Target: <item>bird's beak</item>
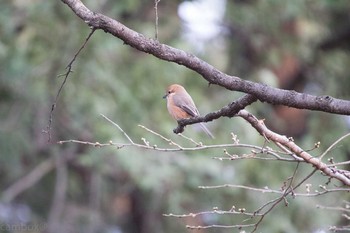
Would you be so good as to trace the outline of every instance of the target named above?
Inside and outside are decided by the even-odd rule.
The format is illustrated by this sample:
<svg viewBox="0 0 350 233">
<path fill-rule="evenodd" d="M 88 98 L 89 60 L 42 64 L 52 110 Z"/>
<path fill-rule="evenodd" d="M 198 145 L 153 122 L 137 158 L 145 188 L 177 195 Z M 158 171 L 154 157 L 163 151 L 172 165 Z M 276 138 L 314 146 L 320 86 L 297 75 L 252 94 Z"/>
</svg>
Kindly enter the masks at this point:
<svg viewBox="0 0 350 233">
<path fill-rule="evenodd" d="M 163 97 L 163 99 L 167 98 L 168 94 L 165 94 Z"/>
</svg>

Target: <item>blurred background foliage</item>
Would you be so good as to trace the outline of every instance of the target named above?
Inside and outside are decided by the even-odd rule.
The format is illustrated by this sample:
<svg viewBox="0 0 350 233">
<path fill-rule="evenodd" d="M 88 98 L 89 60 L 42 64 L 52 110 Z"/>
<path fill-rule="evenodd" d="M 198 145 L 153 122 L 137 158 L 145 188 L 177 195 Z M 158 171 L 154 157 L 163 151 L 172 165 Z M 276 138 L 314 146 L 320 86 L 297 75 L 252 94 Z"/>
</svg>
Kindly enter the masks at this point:
<svg viewBox="0 0 350 233">
<path fill-rule="evenodd" d="M 274 196 L 235 189 L 200 190 L 198 185 L 238 184 L 279 189 L 295 168 L 294 163 L 268 162 L 254 160 L 218 161 L 210 158 L 224 155 L 221 149 L 181 153 L 164 153 L 133 148 L 118 149 L 111 147 L 97 148 L 75 144 L 56 145 L 56 141 L 70 139 L 96 142 L 127 142 L 123 134 L 99 115 L 104 114 L 117 123 L 138 143 L 143 138 L 158 146 L 169 147 L 166 143 L 137 126 L 141 124 L 167 137 L 187 145 L 192 145 L 172 133 L 176 123 L 168 116 L 165 101 L 161 98 L 167 85 L 174 83 L 183 84 L 191 94 L 203 114 L 220 108 L 242 95 L 216 86 L 210 86 L 197 74 L 181 66 L 160 60 L 131 48 L 118 39 L 101 31 L 95 33 L 74 64 L 72 73 L 60 97 L 53 116 L 52 143 L 47 143 L 47 136 L 41 132 L 47 125 L 52 104 L 63 78 L 57 76 L 65 72 L 65 68 L 85 39 L 90 30 L 68 7 L 59 1 L 28 0 L 0 1 L 0 113 L 2 121 L 0 125 L 0 187 L 2 191 L 0 206 L 0 223 L 5 224 L 27 224 L 44 223 L 48 232 L 187 232 L 185 225 L 237 224 L 240 217 L 209 215 L 197 218 L 179 219 L 162 217 L 163 213 L 185 213 L 209 210 L 215 207 L 227 210 L 234 206 L 253 211 Z M 224 11 L 220 21 L 216 22 L 218 32 L 204 38 L 191 36 L 189 23 L 179 17 L 178 10 L 183 1 L 159 1 L 159 42 L 191 52 L 229 74 L 278 87 L 318 95 L 330 95 L 348 100 L 350 96 L 350 5 L 348 0 L 288 1 L 223 0 Z M 260 118 L 265 118 L 267 126 L 279 133 L 294 137 L 297 143 L 306 149 L 311 148 L 319 140 L 322 146 L 311 153 L 318 156 L 335 140 L 349 131 L 350 117 L 292 109 L 258 102 L 248 108 Z M 316 204 L 340 206 L 347 197 L 340 193 L 314 198 L 298 198 L 290 201 L 289 207 L 279 206 L 264 221 L 258 232 L 319 232 L 331 225 L 343 224 L 340 215 L 317 209 Z M 100 1 L 86 0 L 85 4 L 92 10 L 114 18 L 151 39 L 155 36 L 155 25 L 154 1 L 127 0 L 119 1 L 104 0 Z M 207 125 L 217 137 L 212 141 L 193 127 L 187 127 L 185 134 L 198 141 L 221 144 L 232 142 L 230 132 L 237 134 L 241 143 L 263 145 L 263 140 L 244 120 L 234 118 L 218 120 Z M 331 155 L 335 161 L 349 160 L 350 144 L 343 142 L 333 150 Z M 311 181 L 313 191 L 328 180 L 318 174 Z M 310 166 L 302 165 L 299 171 L 299 178 L 311 171 Z M 229 149 L 232 154 L 249 153 L 249 150 Z M 215 229 L 198 232 L 232 232 L 232 230 Z M 22 191 L 14 192 L 15 183 Z M 195 7 L 201 2 L 189 1 Z M 1 233 L 11 230 L 2 228 Z"/>
</svg>

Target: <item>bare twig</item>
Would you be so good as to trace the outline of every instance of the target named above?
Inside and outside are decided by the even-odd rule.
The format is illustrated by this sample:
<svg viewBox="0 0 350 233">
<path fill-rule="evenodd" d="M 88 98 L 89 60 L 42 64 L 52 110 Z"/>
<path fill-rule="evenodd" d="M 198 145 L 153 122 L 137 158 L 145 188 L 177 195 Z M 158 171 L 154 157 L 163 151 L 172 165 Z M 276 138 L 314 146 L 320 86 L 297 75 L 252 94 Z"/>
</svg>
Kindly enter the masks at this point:
<svg viewBox="0 0 350 233">
<path fill-rule="evenodd" d="M 280 192 L 281 196 L 266 203 L 255 211 L 254 213 L 249 213 L 244 211 L 244 215 L 251 217 L 244 221 L 250 220 L 256 217 L 260 217 L 256 223 L 249 224 L 227 225 L 220 225 L 198 226 L 186 226 L 187 228 L 192 229 L 197 229 L 218 228 L 237 228 L 241 229 L 246 228 L 253 227 L 252 233 L 256 231 L 259 225 L 263 220 L 266 215 L 270 212 L 283 200 L 287 206 L 288 203 L 286 198 L 289 194 L 293 193 L 294 196 L 294 190 L 299 187 L 317 171 L 317 169 L 313 170 L 311 173 L 301 180 L 298 184 L 293 187 L 292 185 L 295 179 L 296 173 L 299 166 L 297 165 L 294 171 L 292 176 L 288 180 L 288 184 L 285 188 L 284 191 Z M 179 215 L 169 214 L 164 216 L 183 218 L 181 217 L 195 217 L 202 214 L 209 213 L 214 214 L 215 210 L 213 211 L 195 213 L 191 213 L 186 215 Z M 250 190 L 259 191 L 266 191 L 261 189 L 257 189 L 245 186 L 236 186 L 239 187 L 246 188 Z M 217 210 L 219 214 L 226 214 L 226 211 Z M 269 205 L 271 205 L 267 210 L 262 213 L 259 213 Z M 206 188 L 208 186 L 199 186 L 202 188 Z M 275 193 L 274 191 L 271 192 Z"/>
<path fill-rule="evenodd" d="M 42 132 L 48 135 L 48 142 L 52 141 L 51 140 L 51 129 L 53 118 L 53 114 L 57 104 L 58 100 L 59 97 L 62 91 L 65 84 L 68 79 L 70 73 L 73 72 L 72 69 L 73 64 L 81 51 L 82 51 L 91 37 L 95 31 L 95 28 L 92 28 L 91 32 L 89 34 L 86 38 L 85 41 L 77 52 L 74 56 L 72 60 L 70 61 L 66 67 L 66 73 L 57 76 L 59 77 L 64 76 L 63 82 L 62 82 L 54 100 L 53 105 L 52 103 L 48 124 L 45 131 L 44 129 Z"/>
<path fill-rule="evenodd" d="M 197 230 L 202 229 L 219 228 L 231 229 L 234 228 L 241 229 L 250 227 L 254 227 L 254 224 L 246 224 L 230 225 L 222 225 L 212 224 L 214 225 L 200 226 L 194 226 L 186 225 L 186 228 L 191 229 L 195 229 Z"/>
<path fill-rule="evenodd" d="M 100 115 L 109 122 L 120 130 L 128 140 L 131 144 L 135 144 L 133 141 L 118 124 L 114 122 L 107 117 L 102 114 Z"/>
<path fill-rule="evenodd" d="M 250 158 L 254 159 L 271 160 L 277 160 L 291 162 L 295 162 L 300 161 L 293 158 L 281 156 L 284 155 L 290 155 L 290 153 L 287 153 L 282 151 L 278 151 L 263 145 L 263 147 L 254 146 L 257 148 L 252 149 L 250 154 L 244 154 L 240 156 L 236 155 L 232 155 L 226 150 L 224 150 L 224 154 L 228 156 L 229 157 L 214 157 L 214 159 L 223 160 L 234 160 Z M 256 156 L 259 154 L 264 155 L 264 154 L 271 155 L 275 158 Z"/>
<path fill-rule="evenodd" d="M 336 179 L 340 181 L 345 185 L 350 186 L 350 179 L 347 175 L 340 171 L 334 168 L 329 167 L 318 158 L 312 156 L 312 155 L 305 151 L 297 145 L 296 145 L 294 141 L 286 137 L 276 133 L 267 128 L 263 122 L 256 119 L 252 114 L 245 110 L 242 110 L 236 115 L 241 117 L 250 123 L 252 127 L 254 127 L 260 134 L 265 136 L 270 140 L 276 143 L 279 143 L 290 150 L 292 153 L 301 158 L 306 162 L 312 165 L 324 173 L 328 176 Z"/>
<path fill-rule="evenodd" d="M 332 167 L 337 166 L 346 165 L 350 164 L 350 161 L 343 161 L 345 162 L 333 163 L 326 166 Z"/>
<path fill-rule="evenodd" d="M 341 206 L 336 207 L 330 206 L 317 205 L 317 208 L 325 210 L 334 211 L 343 212 L 342 217 L 345 218 L 345 222 L 348 222 L 349 224 L 350 218 L 350 207 L 349 202 L 344 201 L 345 203 L 345 207 L 339 207 Z M 350 224 L 342 226 L 333 226 L 329 227 L 329 230 L 335 232 L 349 232 L 350 230 Z"/>
<path fill-rule="evenodd" d="M 144 126 L 138 125 L 143 129 L 152 134 L 160 138 L 176 148 L 171 148 L 154 145 L 143 137 L 143 143 L 137 143 L 116 123 L 107 117 L 101 114 L 108 122 L 115 126 L 127 139 L 129 143 L 116 143 L 110 142 L 106 143 L 79 141 L 73 140 L 62 141 L 58 143 L 66 143 L 70 142 L 83 144 L 97 147 L 110 146 L 115 146 L 119 149 L 130 146 L 135 147 L 166 152 L 175 151 L 193 151 L 218 148 L 224 148 L 224 153 L 231 160 L 247 158 L 260 159 L 267 159 L 262 157 L 258 158 L 255 154 L 269 154 L 273 156 L 275 160 L 288 161 L 293 161 L 298 163 L 292 176 L 287 179 L 284 183 L 282 191 L 274 190 L 267 188 L 262 189 L 240 185 L 229 185 L 229 184 L 218 186 L 200 186 L 199 188 L 205 189 L 212 188 L 221 188 L 226 187 L 239 188 L 266 193 L 277 194 L 281 196 L 269 201 L 252 213 L 244 211 L 244 215 L 248 216 L 250 220 L 260 217 L 256 223 L 241 225 L 220 225 L 198 226 L 185 226 L 190 229 L 200 229 L 220 227 L 225 228 L 235 228 L 254 227 L 252 232 L 256 231 L 266 215 L 268 215 L 279 203 L 283 202 L 288 206 L 287 196 L 290 195 L 294 196 L 313 197 L 334 192 L 349 192 L 350 188 L 342 188 L 328 189 L 324 186 L 320 186 L 320 191 L 316 190 L 310 194 L 309 187 L 306 193 L 296 193 L 296 189 L 315 173 L 319 169 L 317 168 L 307 176 L 294 186 L 293 185 L 300 162 L 308 162 L 303 154 L 302 161 L 296 160 L 296 156 L 300 156 L 300 153 L 307 153 L 305 152 L 296 150 L 293 140 L 288 139 L 267 129 L 263 122 L 244 110 L 237 114 L 245 119 L 255 128 L 261 133 L 262 132 L 269 141 L 278 142 L 282 151 L 277 151 L 267 147 L 266 141 L 262 147 L 244 144 L 240 144 L 238 139 L 235 136 L 232 144 L 206 145 L 193 141 L 189 138 L 185 138 L 194 143 L 194 147 L 185 147 L 162 135 Z M 195 217 L 206 213 L 217 214 L 237 214 L 243 211 L 230 210 L 230 213 L 222 210 L 214 210 L 184 215 L 168 214 L 164 216 L 181 218 L 188 217 Z M 229 154 L 226 149 L 231 147 L 251 148 L 251 154 L 239 156 Z M 289 158 L 282 157 L 280 154 L 288 155 Z"/>
<path fill-rule="evenodd" d="M 250 213 L 242 211 L 236 211 L 236 210 L 232 208 L 229 210 L 221 210 L 214 208 L 214 210 L 208 211 L 204 211 L 195 213 L 183 214 L 173 214 L 171 213 L 167 214 L 163 214 L 163 216 L 170 217 L 184 218 L 189 217 L 196 217 L 201 215 L 212 214 L 221 214 L 240 215 L 251 216 L 249 217 L 258 216 L 262 214 Z"/>
<path fill-rule="evenodd" d="M 325 152 L 320 155 L 319 159 L 322 160 L 325 155 L 336 145 L 341 141 L 345 139 L 346 137 L 350 136 L 350 133 L 347 134 L 341 137 L 337 140 L 329 147 L 328 147 Z"/>
<path fill-rule="evenodd" d="M 286 153 L 289 155 L 291 155 L 295 160 L 300 161 L 304 161 L 303 158 L 301 158 L 297 156 L 293 153 L 287 148 L 285 146 L 278 142 L 274 141 L 274 143 Z"/>
<path fill-rule="evenodd" d="M 120 130 L 130 143 L 117 143 L 110 141 L 106 143 L 94 142 L 83 141 L 75 140 L 67 140 L 59 141 L 58 144 L 71 143 L 75 143 L 97 147 L 115 146 L 120 149 L 127 147 L 137 147 L 141 149 L 145 149 L 154 150 L 165 152 L 188 151 L 196 151 L 210 149 L 224 148 L 224 154 L 229 155 L 226 148 L 244 148 L 251 149 L 251 155 L 244 154 L 241 156 L 229 156 L 228 158 L 218 157 L 213 157 L 213 159 L 223 160 L 250 159 L 273 160 L 283 161 L 290 162 L 297 162 L 295 159 L 282 157 L 277 153 L 285 153 L 281 151 L 277 151 L 267 147 L 263 148 L 258 146 L 234 142 L 233 144 L 227 144 L 205 145 L 203 143 L 194 141 L 193 139 L 180 134 L 178 135 L 195 144 L 195 147 L 185 147 L 162 135 L 142 125 L 138 126 L 142 128 L 165 141 L 169 143 L 170 146 L 175 146 L 175 148 L 162 147 L 158 145 L 150 145 L 150 143 L 143 138 L 143 144 L 135 143 L 127 133 L 116 123 L 107 117 L 101 114 L 102 117 L 115 126 Z M 264 154 L 271 155 L 275 158 L 261 157 L 255 156 L 258 154 Z"/>
<path fill-rule="evenodd" d="M 153 134 L 159 137 L 165 141 L 169 143 L 169 145 L 173 145 L 177 147 L 181 150 L 183 150 L 183 147 L 176 143 L 172 140 L 167 138 L 160 134 L 142 125 L 137 125 L 140 127 Z"/>
<path fill-rule="evenodd" d="M 270 208 L 265 211 L 260 218 L 256 223 L 252 232 L 252 233 L 256 231 L 258 227 L 268 213 L 273 210 L 275 206 L 281 202 L 281 201 L 286 199 L 284 198 L 291 193 L 294 189 L 292 185 L 300 163 L 298 163 L 290 180 L 289 181 L 288 187 L 285 189 L 281 197 L 272 202 L 273 203 Z M 259 208 L 259 210 L 255 212 L 258 213 L 268 205 L 264 205 L 263 207 Z"/>
<path fill-rule="evenodd" d="M 230 188 L 235 188 L 244 189 L 249 191 L 253 191 L 260 192 L 264 194 L 272 193 L 275 194 L 282 194 L 285 192 L 283 191 L 271 189 L 267 187 L 263 188 L 258 188 L 247 186 L 242 185 L 226 184 L 222 184 L 224 185 L 204 186 L 200 186 L 197 188 L 204 189 L 209 189 Z M 303 193 L 298 193 L 294 192 L 292 196 L 299 197 L 314 197 L 323 195 L 336 192 L 350 192 L 350 188 L 337 188 L 329 189 L 324 187 L 320 187 L 322 191 L 316 190 L 312 193 L 311 192 Z"/>
<path fill-rule="evenodd" d="M 155 39 L 158 40 L 158 3 L 161 1 L 159 0 L 155 0 L 155 7 L 154 5 L 155 13 Z"/>
<path fill-rule="evenodd" d="M 290 155 L 292 159 L 283 158 L 277 154 L 280 152 L 271 150 L 267 150 L 264 144 L 264 148 L 250 145 L 233 143 L 234 144 L 204 145 L 191 140 L 197 147 L 185 147 L 173 142 L 173 141 L 143 126 L 142 128 L 166 141 L 178 148 L 163 148 L 156 145 L 151 145 L 145 140 L 143 144 L 135 143 L 119 125 L 102 114 L 100 115 L 120 130 L 131 144 L 110 142 L 108 143 L 90 142 L 74 140 L 69 140 L 57 142 L 61 144 L 70 142 L 90 145 L 98 147 L 115 145 L 119 149 L 124 147 L 133 146 L 141 148 L 161 151 L 165 152 L 184 151 L 194 151 L 206 149 L 223 148 L 236 147 L 257 149 L 264 153 L 272 155 L 278 160 L 287 161 L 294 161 L 310 163 L 319 170 L 326 174 L 329 177 L 337 179 L 345 184 L 345 185 L 350 186 L 350 172 L 337 169 L 321 162 L 319 159 L 312 156 L 307 152 L 302 149 L 291 140 L 268 129 L 265 124 L 250 113 L 245 110 L 241 110 L 237 115 L 243 118 L 249 122 L 261 135 L 265 135 L 265 137 L 274 142 L 282 148 L 286 154 Z M 261 159 L 258 157 L 254 156 L 254 154 L 259 152 L 252 151 L 252 156 L 229 157 L 230 160 L 248 158 Z M 225 158 L 213 157 L 217 159 L 223 160 Z"/>
<path fill-rule="evenodd" d="M 197 142 L 193 139 L 184 135 L 181 133 L 178 134 L 178 135 L 183 138 L 189 141 L 198 147 L 204 146 L 203 145 L 203 144 L 199 142 Z"/>
<path fill-rule="evenodd" d="M 341 211 L 350 213 L 350 208 L 341 207 L 337 206 L 339 207 L 328 206 L 318 205 L 316 207 L 320 209 L 330 210 L 337 211 Z"/>
</svg>

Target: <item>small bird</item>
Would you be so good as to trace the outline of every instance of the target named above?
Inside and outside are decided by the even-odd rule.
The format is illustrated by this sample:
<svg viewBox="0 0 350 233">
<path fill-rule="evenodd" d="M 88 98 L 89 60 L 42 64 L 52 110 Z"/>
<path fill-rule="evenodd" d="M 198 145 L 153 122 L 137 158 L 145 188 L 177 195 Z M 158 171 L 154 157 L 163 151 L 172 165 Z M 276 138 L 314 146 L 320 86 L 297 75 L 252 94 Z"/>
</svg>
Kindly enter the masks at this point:
<svg viewBox="0 0 350 233">
<path fill-rule="evenodd" d="M 191 97 L 185 89 L 184 87 L 178 84 L 172 84 L 167 88 L 166 93 L 162 98 L 166 98 L 167 102 L 167 107 L 168 111 L 173 118 L 177 121 L 187 118 L 196 117 L 200 115 L 198 110 L 195 105 Z M 205 131 L 206 134 L 212 138 L 215 138 L 212 134 L 203 123 L 200 123 L 201 128 Z"/>
</svg>

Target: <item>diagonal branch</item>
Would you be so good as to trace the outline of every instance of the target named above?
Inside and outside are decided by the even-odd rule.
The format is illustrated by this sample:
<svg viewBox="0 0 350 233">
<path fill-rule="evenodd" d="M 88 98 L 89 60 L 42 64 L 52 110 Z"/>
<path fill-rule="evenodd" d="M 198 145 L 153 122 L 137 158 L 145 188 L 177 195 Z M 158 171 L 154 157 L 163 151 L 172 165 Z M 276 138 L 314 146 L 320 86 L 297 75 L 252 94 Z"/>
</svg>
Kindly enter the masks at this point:
<svg viewBox="0 0 350 233">
<path fill-rule="evenodd" d="M 173 130 L 175 134 L 182 133 L 184 130 L 185 125 L 189 125 L 201 122 L 207 122 L 212 121 L 219 118 L 223 116 L 228 117 L 234 117 L 240 110 L 245 108 L 247 106 L 257 101 L 257 99 L 255 96 L 247 94 L 238 99 L 238 100 L 234 101 L 226 106 L 215 112 L 210 113 L 202 117 L 196 117 L 185 119 L 178 121 L 178 127 Z"/>
<path fill-rule="evenodd" d="M 79 155 L 74 148 L 68 148 L 63 151 L 64 157 L 58 161 L 56 161 L 56 158 L 52 157 L 49 158 L 39 164 L 31 171 L 23 177 L 18 180 L 2 191 L 1 201 L 6 202 L 10 202 L 14 200 L 17 196 L 26 190 L 32 187 L 46 175 L 57 166 L 57 167 L 62 166 L 62 164 L 74 159 Z"/>
<path fill-rule="evenodd" d="M 350 176 L 347 171 L 343 172 L 344 171 L 334 168 L 330 167 L 326 164 L 322 162 L 319 158 L 314 157 L 309 153 L 301 148 L 290 139 L 285 136 L 276 133 L 267 128 L 262 120 L 258 120 L 256 117 L 245 110 L 242 110 L 236 115 L 241 117 L 250 123 L 252 127 L 254 127 L 261 135 L 270 140 L 274 142 L 279 143 L 286 147 L 297 156 L 301 158 L 306 162 L 313 165 L 316 169 L 321 171 L 329 177 L 334 178 L 340 181 L 345 185 L 350 186 Z"/>
<path fill-rule="evenodd" d="M 87 43 L 95 31 L 95 30 L 93 27 L 91 31 L 89 34 L 86 38 L 85 41 L 76 53 L 73 58 L 66 67 L 67 72 L 58 76 L 64 76 L 64 78 L 57 93 L 51 108 L 48 125 L 47 124 L 46 130 L 43 130 L 43 133 L 46 133 L 48 136 L 48 142 L 52 141 L 51 140 L 51 127 L 53 120 L 53 114 L 55 109 L 60 95 L 67 81 L 70 74 L 71 73 L 73 72 L 72 69 L 73 64 L 82 50 L 84 49 Z"/>
<path fill-rule="evenodd" d="M 275 88 L 266 85 L 245 80 L 238 77 L 225 74 L 206 62 L 195 56 L 182 50 L 160 43 L 156 40 L 147 38 L 143 35 L 129 28 L 117 21 L 99 13 L 96 13 L 87 8 L 80 0 L 60 0 L 69 6 L 75 14 L 91 27 L 97 29 L 101 29 L 106 32 L 111 34 L 120 39 L 125 43 L 138 50 L 152 55 L 163 60 L 173 62 L 185 66 L 203 76 L 209 83 L 218 85 L 224 87 L 229 90 L 242 92 L 253 95 L 261 101 L 276 105 L 283 105 L 296 108 L 314 110 L 338 114 L 350 115 L 350 101 L 346 100 L 337 99 L 330 96 L 315 96 L 303 93 Z"/>
</svg>

